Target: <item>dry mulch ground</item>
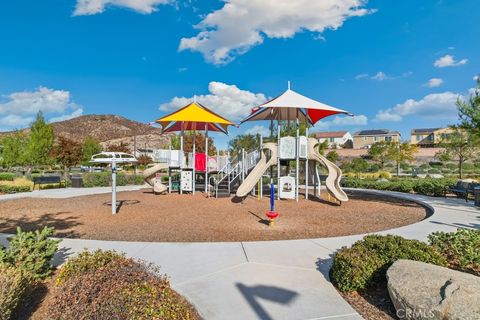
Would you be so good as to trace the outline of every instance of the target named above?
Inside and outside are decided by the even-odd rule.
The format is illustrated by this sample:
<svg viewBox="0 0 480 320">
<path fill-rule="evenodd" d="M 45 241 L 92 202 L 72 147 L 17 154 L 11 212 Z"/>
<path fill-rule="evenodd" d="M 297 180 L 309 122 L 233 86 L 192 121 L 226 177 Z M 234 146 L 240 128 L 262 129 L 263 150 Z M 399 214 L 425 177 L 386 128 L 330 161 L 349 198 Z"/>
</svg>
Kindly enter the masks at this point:
<svg viewBox="0 0 480 320">
<path fill-rule="evenodd" d="M 27 198 L 0 202 L 0 232 L 13 233 L 18 225 L 26 230 L 33 230 L 45 225 L 54 226 L 58 237 L 65 237 L 110 240 L 187 242 L 200 241 L 235 241 L 297 239 L 340 236 L 372 232 L 394 228 L 418 222 L 427 216 L 428 212 L 424 207 L 409 201 L 359 193 L 350 194 L 350 201 L 340 206 L 311 196 L 309 200 L 284 200 L 275 202 L 276 209 L 280 214 L 273 227 L 269 229 L 265 214 L 269 207 L 269 198 L 260 200 L 250 197 L 239 203 L 230 198 L 216 199 L 206 197 L 199 192 L 195 196 L 174 194 L 164 195 L 154 195 L 148 188 L 144 190 L 118 193 L 117 199 L 122 204 L 117 215 L 112 216 L 109 204 L 111 194 L 103 194 L 63 199 L 41 199 Z"/>
</svg>

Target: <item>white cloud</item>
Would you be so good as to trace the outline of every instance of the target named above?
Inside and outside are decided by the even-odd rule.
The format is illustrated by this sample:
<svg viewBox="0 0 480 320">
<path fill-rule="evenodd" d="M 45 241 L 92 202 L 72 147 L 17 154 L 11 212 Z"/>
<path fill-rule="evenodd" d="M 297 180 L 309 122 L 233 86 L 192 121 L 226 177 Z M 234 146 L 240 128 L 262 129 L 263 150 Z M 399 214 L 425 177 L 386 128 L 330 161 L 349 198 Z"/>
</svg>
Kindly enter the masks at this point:
<svg viewBox="0 0 480 320">
<path fill-rule="evenodd" d="M 404 117 L 413 115 L 421 118 L 433 120 L 442 119 L 454 121 L 457 117 L 457 111 L 456 102 L 460 94 L 449 92 L 444 92 L 442 93 L 436 93 L 428 95 L 419 100 L 409 99 L 404 102 L 386 110 L 380 110 L 375 117 L 374 122 L 396 122 L 401 121 Z"/>
<path fill-rule="evenodd" d="M 40 87 L 33 91 L 16 92 L 3 96 L 6 102 L 0 102 L 0 120 L 1 129 L 6 130 L 14 128 L 19 128 L 27 126 L 33 119 L 37 112 L 42 111 L 46 117 L 52 116 L 54 120 L 70 118 L 78 116 L 83 113 L 82 107 L 74 102 L 69 91 L 51 89 L 44 87 Z"/>
<path fill-rule="evenodd" d="M 433 78 L 423 85 L 432 88 L 441 86 L 443 83 L 443 79 L 437 78 Z"/>
<path fill-rule="evenodd" d="M 479 77 L 478 75 L 474 76 L 473 79 L 474 81 L 478 81 Z"/>
<path fill-rule="evenodd" d="M 101 13 L 105 11 L 106 7 L 113 6 L 128 8 L 137 12 L 145 14 L 149 14 L 155 11 L 158 5 L 167 4 L 173 2 L 170 0 L 77 0 L 75 10 L 73 14 L 76 16 L 85 15 L 92 15 Z"/>
<path fill-rule="evenodd" d="M 446 55 L 438 59 L 434 62 L 434 66 L 438 68 L 450 67 L 457 66 L 465 65 L 468 61 L 468 59 L 463 59 L 459 61 L 456 60 L 454 56 L 450 55 Z"/>
<path fill-rule="evenodd" d="M 68 120 L 81 116 L 83 113 L 83 109 L 81 108 L 74 110 L 72 113 L 59 116 L 55 117 L 49 119 L 49 122 L 58 122 Z"/>
<path fill-rule="evenodd" d="M 386 73 L 379 71 L 381 72 L 379 72 L 373 76 L 372 75 L 371 79 L 381 81 L 386 80 L 391 78 L 389 77 L 385 74 Z"/>
<path fill-rule="evenodd" d="M 364 115 L 360 115 L 356 116 L 335 116 L 332 120 L 324 121 L 320 121 L 315 124 L 315 128 L 322 130 L 324 130 L 328 129 L 332 127 L 336 127 L 340 128 L 345 127 L 364 126 L 368 124 L 368 117 Z"/>
<path fill-rule="evenodd" d="M 245 131 L 246 134 L 250 134 L 254 135 L 259 134 L 262 136 L 270 136 L 270 131 L 268 127 L 259 125 L 255 125 L 255 126 Z"/>
<path fill-rule="evenodd" d="M 355 79 L 358 80 L 369 77 L 369 74 L 365 73 L 361 73 L 363 74 L 359 74 L 355 76 Z"/>
<path fill-rule="evenodd" d="M 189 50 L 201 52 L 207 61 L 216 64 L 224 64 L 229 62 L 238 55 L 246 53 L 250 48 L 263 42 L 265 37 L 270 38 L 292 38 L 296 34 L 305 30 L 320 34 L 327 29 L 338 30 L 348 18 L 362 16 L 375 12 L 364 8 L 368 0 L 299 0 L 295 1 L 287 0 L 225 0 L 225 4 L 222 8 L 207 15 L 195 28 L 201 31 L 195 36 L 190 38 L 182 38 L 178 50 Z"/>
<path fill-rule="evenodd" d="M 230 120 L 237 121 L 249 115 L 252 108 L 261 104 L 267 101 L 267 99 L 263 93 L 253 93 L 249 91 L 239 89 L 237 86 L 218 82 L 210 82 L 208 89 L 210 93 L 206 95 L 199 95 L 195 97 L 198 102 L 202 104 Z M 171 101 L 160 105 L 159 109 L 162 111 L 172 111 L 184 106 L 193 101 L 193 97 L 174 97 Z"/>
</svg>

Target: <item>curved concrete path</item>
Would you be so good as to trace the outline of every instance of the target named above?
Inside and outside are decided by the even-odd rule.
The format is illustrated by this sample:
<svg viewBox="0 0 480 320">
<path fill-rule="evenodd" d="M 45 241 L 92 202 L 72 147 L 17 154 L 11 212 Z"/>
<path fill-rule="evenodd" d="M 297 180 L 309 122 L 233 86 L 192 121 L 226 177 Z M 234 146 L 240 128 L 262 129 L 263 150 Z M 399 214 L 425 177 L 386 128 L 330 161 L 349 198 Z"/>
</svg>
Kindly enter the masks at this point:
<svg viewBox="0 0 480 320">
<path fill-rule="evenodd" d="M 160 265 L 163 272 L 169 275 L 173 287 L 195 305 L 202 316 L 206 319 L 260 319 L 264 320 L 275 319 L 301 320 L 326 319 L 361 319 L 361 316 L 344 301 L 329 281 L 328 274 L 334 252 L 343 246 L 350 245 L 357 240 L 362 239 L 363 235 L 341 237 L 297 240 L 254 242 L 203 243 L 152 243 L 64 239 L 60 245 L 60 250 L 55 259 L 55 264 L 60 264 L 69 256 L 84 249 L 114 249 L 125 253 L 130 257 L 142 259 Z M 425 241 L 430 233 L 436 231 L 452 231 L 459 227 L 480 229 L 480 211 L 470 203 L 461 200 L 425 197 L 391 192 L 365 191 L 366 192 L 390 195 L 422 202 L 434 210 L 434 214 L 421 222 L 396 229 L 380 232 L 380 234 L 395 234 L 414 239 Z M 0 240 L 4 243 L 7 235 L 1 235 Z"/>
</svg>

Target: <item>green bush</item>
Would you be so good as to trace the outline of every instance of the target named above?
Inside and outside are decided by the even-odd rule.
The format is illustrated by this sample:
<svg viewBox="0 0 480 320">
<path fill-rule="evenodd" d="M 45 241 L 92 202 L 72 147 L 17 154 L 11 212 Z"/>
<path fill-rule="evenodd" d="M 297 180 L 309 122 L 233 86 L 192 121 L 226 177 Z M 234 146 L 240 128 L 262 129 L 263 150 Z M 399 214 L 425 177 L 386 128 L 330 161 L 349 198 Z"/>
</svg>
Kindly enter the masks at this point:
<svg viewBox="0 0 480 320">
<path fill-rule="evenodd" d="M 52 274 L 51 262 L 58 246 L 59 240 L 47 239 L 54 234 L 54 228 L 44 227 L 41 231 L 29 232 L 24 232 L 18 226 L 16 235 L 8 239 L 9 243 L 9 247 L 0 249 L 0 262 L 18 268 L 23 271 L 26 276 L 31 280 L 36 281 L 45 279 Z"/>
<path fill-rule="evenodd" d="M 14 181 L 15 177 L 15 175 L 14 173 L 6 172 L 0 172 L 0 181 Z"/>
<path fill-rule="evenodd" d="M 480 276 L 480 230 L 460 228 L 455 232 L 435 232 L 428 236 L 430 244 L 443 254 L 452 268 L 474 273 Z"/>
<path fill-rule="evenodd" d="M 12 194 L 16 193 L 25 192 L 29 192 L 31 191 L 31 187 L 27 185 L 6 185 L 0 184 L 0 193 Z"/>
<path fill-rule="evenodd" d="M 28 282 L 26 278 L 22 272 L 18 269 L 14 267 L 3 264 L 0 264 L 0 320 L 7 320 L 11 319 L 11 318 L 24 295 L 27 288 Z"/>
<path fill-rule="evenodd" d="M 424 179 L 401 178 L 397 179 L 393 179 L 387 183 L 388 182 L 380 182 L 376 180 L 368 179 L 362 179 L 347 177 L 342 182 L 343 186 L 351 188 L 371 189 L 393 191 L 408 193 L 414 192 L 419 194 L 431 196 L 443 196 L 445 188 L 456 183 L 456 179 L 447 178 L 437 179 L 428 178 Z"/>
<path fill-rule="evenodd" d="M 111 186 L 111 172 L 100 172 L 98 173 L 87 173 L 83 174 L 83 181 L 85 187 L 106 187 Z M 141 185 L 144 183 L 143 176 L 139 175 L 129 175 L 122 173 L 117 173 L 116 182 L 117 180 L 117 186 L 136 185 Z"/>
<path fill-rule="evenodd" d="M 130 259 L 111 251 L 97 251 L 93 253 L 83 253 L 68 261 L 61 269 L 59 275 L 62 279 L 56 281 L 57 285 L 48 304 L 49 315 L 51 320 L 60 319 L 64 320 L 83 319 L 166 319 L 199 319 L 197 313 L 184 299 L 171 289 L 167 278 L 159 275 L 158 269 L 150 265 Z"/>
<path fill-rule="evenodd" d="M 424 243 L 416 240 L 410 240 L 397 236 L 389 235 L 385 236 L 375 235 L 369 235 L 358 241 L 349 248 L 344 247 L 338 251 L 334 258 L 332 267 L 330 271 L 330 277 L 339 290 L 346 292 L 360 290 L 365 288 L 379 277 L 385 277 L 386 269 L 398 259 L 406 259 L 425 262 L 443 266 L 446 265 L 446 260 L 438 251 Z"/>
</svg>

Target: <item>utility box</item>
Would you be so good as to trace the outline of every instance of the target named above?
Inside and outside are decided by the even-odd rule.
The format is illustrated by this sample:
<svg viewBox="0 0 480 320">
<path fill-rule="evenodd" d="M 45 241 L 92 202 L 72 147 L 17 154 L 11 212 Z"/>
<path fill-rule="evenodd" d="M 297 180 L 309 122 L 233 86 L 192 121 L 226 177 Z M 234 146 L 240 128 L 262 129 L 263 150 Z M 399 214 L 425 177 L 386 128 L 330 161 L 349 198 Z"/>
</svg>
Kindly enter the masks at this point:
<svg viewBox="0 0 480 320">
<path fill-rule="evenodd" d="M 70 177 L 71 183 L 72 188 L 82 188 L 83 186 L 83 177 L 79 175 L 75 175 Z"/>
</svg>

